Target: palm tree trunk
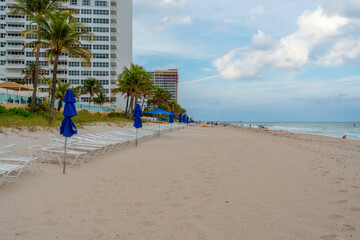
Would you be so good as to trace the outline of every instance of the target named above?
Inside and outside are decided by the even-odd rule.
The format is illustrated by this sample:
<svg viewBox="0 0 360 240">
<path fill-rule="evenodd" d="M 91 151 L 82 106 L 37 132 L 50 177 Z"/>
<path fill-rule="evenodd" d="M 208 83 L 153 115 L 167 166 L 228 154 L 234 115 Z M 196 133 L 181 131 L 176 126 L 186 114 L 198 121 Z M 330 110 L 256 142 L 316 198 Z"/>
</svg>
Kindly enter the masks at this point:
<svg viewBox="0 0 360 240">
<path fill-rule="evenodd" d="M 31 104 L 30 108 L 30 112 L 32 113 L 34 112 L 34 108 L 36 100 L 36 94 L 38 86 L 39 76 L 39 63 L 40 51 L 40 47 L 38 47 L 36 53 L 36 63 L 35 74 L 35 78 L 33 80 L 33 91 Z M 39 42 L 39 38 L 38 36 L 38 40 Z"/>
<path fill-rule="evenodd" d="M 51 92 L 51 98 L 50 111 L 49 124 L 52 124 L 54 112 L 55 96 L 57 81 L 57 72 L 59 56 L 58 54 L 55 58 L 53 72 L 53 76 Z"/>
<path fill-rule="evenodd" d="M 145 95 L 143 98 L 141 109 L 143 112 L 144 108 L 145 97 Z"/>
<path fill-rule="evenodd" d="M 129 98 L 131 98 L 130 102 L 129 111 L 129 115 L 128 115 L 130 119 L 132 117 L 133 105 L 134 100 L 134 96 L 132 94 L 131 97 Z"/>
<path fill-rule="evenodd" d="M 129 95 L 127 95 L 127 98 L 125 112 L 125 118 L 129 117 L 128 116 L 128 111 L 129 99 Z"/>
<path fill-rule="evenodd" d="M 62 107 L 62 101 L 63 100 L 59 99 L 58 106 L 58 111 L 60 111 Z"/>
<path fill-rule="evenodd" d="M 129 93 L 127 93 L 127 99 L 125 111 L 125 118 L 127 118 L 128 110 L 129 97 Z"/>
</svg>

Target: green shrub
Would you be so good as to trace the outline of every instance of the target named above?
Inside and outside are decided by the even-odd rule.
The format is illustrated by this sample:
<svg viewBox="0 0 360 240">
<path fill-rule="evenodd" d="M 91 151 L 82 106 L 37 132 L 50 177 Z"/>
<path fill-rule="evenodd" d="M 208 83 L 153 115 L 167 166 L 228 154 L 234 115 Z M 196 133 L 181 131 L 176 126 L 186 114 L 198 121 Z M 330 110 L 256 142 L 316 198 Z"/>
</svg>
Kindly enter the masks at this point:
<svg viewBox="0 0 360 240">
<path fill-rule="evenodd" d="M 108 117 L 112 117 L 110 118 L 115 117 L 122 117 L 122 114 L 117 112 L 112 112 L 108 114 Z"/>
<path fill-rule="evenodd" d="M 50 112 L 50 105 L 49 101 L 45 100 L 45 101 L 42 102 L 44 103 L 36 103 L 34 107 L 34 111 L 35 113 L 40 112 Z"/>
<path fill-rule="evenodd" d="M 11 108 L 7 110 L 8 114 L 17 115 L 25 117 L 28 117 L 33 116 L 32 114 L 22 108 L 18 107 L 19 108 Z"/>
<path fill-rule="evenodd" d="M 0 105 L 0 114 L 6 114 L 8 112 L 6 108 L 5 107 Z"/>
</svg>

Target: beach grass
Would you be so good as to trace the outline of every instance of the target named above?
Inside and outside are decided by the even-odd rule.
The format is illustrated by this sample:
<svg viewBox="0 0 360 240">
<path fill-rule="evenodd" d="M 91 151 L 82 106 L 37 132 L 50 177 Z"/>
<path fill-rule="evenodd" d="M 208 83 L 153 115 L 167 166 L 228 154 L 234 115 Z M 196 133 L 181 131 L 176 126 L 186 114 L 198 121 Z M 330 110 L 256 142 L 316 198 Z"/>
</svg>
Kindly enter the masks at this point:
<svg viewBox="0 0 360 240">
<path fill-rule="evenodd" d="M 43 128 L 47 129 L 56 128 L 60 127 L 63 118 L 62 112 L 55 111 L 53 123 L 49 125 L 49 112 L 39 112 L 35 114 L 28 116 L 24 116 L 13 114 L 0 114 L 0 133 L 2 130 L 2 128 L 7 128 L 20 129 L 24 127 L 28 128 L 30 130 L 35 130 L 38 128 Z M 131 122 L 131 120 L 127 119 L 120 115 L 114 116 L 107 114 L 106 115 L 99 113 L 94 114 L 84 110 L 76 112 L 78 115 L 72 118 L 76 126 L 79 127 L 86 125 L 90 125 L 96 123 L 108 123 L 119 124 Z"/>
</svg>

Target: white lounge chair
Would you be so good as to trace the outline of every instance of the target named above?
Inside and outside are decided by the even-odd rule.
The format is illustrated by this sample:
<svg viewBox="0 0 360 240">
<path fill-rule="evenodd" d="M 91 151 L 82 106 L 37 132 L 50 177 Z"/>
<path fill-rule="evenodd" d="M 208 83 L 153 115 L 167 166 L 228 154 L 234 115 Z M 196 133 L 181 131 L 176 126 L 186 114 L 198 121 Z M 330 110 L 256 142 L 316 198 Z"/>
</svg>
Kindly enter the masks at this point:
<svg viewBox="0 0 360 240">
<path fill-rule="evenodd" d="M 53 161 L 54 160 L 58 160 L 61 166 L 64 158 L 64 149 L 60 148 L 64 146 L 59 147 L 51 145 L 49 146 L 43 147 L 39 145 L 34 145 L 36 146 L 30 146 L 29 149 L 31 156 L 35 156 L 37 155 L 42 157 L 38 159 L 41 161 L 39 162 L 43 162 L 47 160 Z M 68 159 L 72 158 L 70 166 L 72 166 L 75 162 L 80 163 L 81 157 L 83 157 L 82 160 L 85 160 L 87 156 L 87 153 L 83 151 L 76 151 L 69 149 L 67 149 L 66 154 L 67 159 Z"/>
<path fill-rule="evenodd" d="M 28 171 L 34 166 L 37 159 L 37 158 L 30 156 L 17 156 L 9 155 L 7 156 L 0 156 L 0 162 L 11 163 L 9 164 L 15 163 L 21 165 L 23 165 L 26 170 Z"/>
<path fill-rule="evenodd" d="M 24 166 L 20 165 L 9 164 L 5 163 L 0 163 L 0 174 L 2 175 L 1 182 L 1 183 L 5 181 L 6 182 L 15 182 L 20 175 L 22 171 L 24 168 Z"/>
</svg>

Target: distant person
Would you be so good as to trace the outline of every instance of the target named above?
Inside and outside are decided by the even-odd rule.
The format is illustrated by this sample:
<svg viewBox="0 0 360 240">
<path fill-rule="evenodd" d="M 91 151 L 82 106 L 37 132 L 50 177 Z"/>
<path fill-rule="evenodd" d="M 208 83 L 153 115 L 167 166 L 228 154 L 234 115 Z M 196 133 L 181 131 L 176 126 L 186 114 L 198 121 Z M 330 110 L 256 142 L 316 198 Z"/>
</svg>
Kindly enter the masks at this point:
<svg viewBox="0 0 360 240">
<path fill-rule="evenodd" d="M 347 139 L 347 135 L 346 134 L 341 138 L 343 139 Z"/>
</svg>

